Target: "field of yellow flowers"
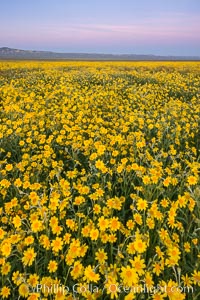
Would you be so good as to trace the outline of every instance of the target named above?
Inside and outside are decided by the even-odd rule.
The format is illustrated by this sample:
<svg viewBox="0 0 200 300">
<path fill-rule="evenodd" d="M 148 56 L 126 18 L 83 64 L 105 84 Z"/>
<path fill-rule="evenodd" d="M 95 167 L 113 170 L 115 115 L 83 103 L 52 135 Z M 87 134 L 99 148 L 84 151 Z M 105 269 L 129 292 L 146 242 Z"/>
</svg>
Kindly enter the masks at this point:
<svg viewBox="0 0 200 300">
<path fill-rule="evenodd" d="M 56 300 L 89 299 L 123 299 L 127 300 L 138 299 L 170 300 L 199 299 L 200 295 L 200 177 L 200 63 L 194 62 L 16 62 L 0 62 L 0 272 L 0 299 Z"/>
</svg>

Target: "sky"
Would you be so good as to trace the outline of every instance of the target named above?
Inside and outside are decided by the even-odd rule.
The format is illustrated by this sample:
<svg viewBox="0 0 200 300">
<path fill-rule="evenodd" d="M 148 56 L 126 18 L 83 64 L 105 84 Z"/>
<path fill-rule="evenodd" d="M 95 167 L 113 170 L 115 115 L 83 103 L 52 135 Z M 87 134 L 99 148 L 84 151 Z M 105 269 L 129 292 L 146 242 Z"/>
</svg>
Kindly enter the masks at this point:
<svg viewBox="0 0 200 300">
<path fill-rule="evenodd" d="M 0 0 L 0 47 L 8 47 L 29 50 L 47 50 L 59 52 L 94 53 L 133 54 L 176 55 L 181 55 L 200 56 L 200 0 Z"/>
</svg>

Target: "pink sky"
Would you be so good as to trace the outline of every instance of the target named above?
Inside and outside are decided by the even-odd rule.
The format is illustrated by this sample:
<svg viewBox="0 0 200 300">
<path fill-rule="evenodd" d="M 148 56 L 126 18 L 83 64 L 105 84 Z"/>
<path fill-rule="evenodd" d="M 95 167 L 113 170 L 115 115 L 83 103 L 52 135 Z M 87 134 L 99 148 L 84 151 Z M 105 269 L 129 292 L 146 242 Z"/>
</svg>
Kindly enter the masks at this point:
<svg viewBox="0 0 200 300">
<path fill-rule="evenodd" d="M 0 46 L 6 46 L 25 49 L 51 50 L 65 52 L 93 52 L 116 53 L 132 53 L 170 55 L 200 55 L 200 0 L 170 0 L 166 1 L 150 0 L 142 0 L 138 1 L 130 0 L 106 0 L 97 1 L 87 0 L 83 1 L 79 0 L 70 1 L 60 0 L 55 1 L 51 0 L 35 1 L 16 0 L 15 2 L 8 0 L 1 4 L 0 19 L 0 25 L 2 29 L 0 37 Z"/>
</svg>

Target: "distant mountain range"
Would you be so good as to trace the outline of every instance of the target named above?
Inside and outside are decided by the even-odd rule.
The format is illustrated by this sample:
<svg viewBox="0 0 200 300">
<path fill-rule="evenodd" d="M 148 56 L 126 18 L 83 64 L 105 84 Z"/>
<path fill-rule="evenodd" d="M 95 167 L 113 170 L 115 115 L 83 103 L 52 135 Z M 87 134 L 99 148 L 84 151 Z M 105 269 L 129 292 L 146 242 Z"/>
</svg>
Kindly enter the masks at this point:
<svg viewBox="0 0 200 300">
<path fill-rule="evenodd" d="M 129 61 L 163 61 L 161 60 L 168 61 L 183 61 L 187 60 L 194 61 L 200 61 L 200 56 L 165 56 L 151 55 L 129 54 L 110 54 L 88 53 L 60 53 L 48 51 L 44 51 L 24 50 L 10 48 L 6 47 L 2 47 L 0 50 L 0 59 L 24 59 L 24 60 L 28 59 L 60 60 L 98 60 Z"/>
</svg>

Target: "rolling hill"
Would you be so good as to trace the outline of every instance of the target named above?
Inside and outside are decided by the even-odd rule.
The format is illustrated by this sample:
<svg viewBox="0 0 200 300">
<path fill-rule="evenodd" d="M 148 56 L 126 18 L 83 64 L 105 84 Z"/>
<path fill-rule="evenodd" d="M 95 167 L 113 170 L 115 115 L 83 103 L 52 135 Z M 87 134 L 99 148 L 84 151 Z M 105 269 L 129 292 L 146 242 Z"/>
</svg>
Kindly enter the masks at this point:
<svg viewBox="0 0 200 300">
<path fill-rule="evenodd" d="M 131 54 L 113 54 L 91 53 L 62 53 L 47 51 L 24 50 L 5 47 L 0 47 L 0 59 L 22 59 L 27 60 L 31 59 L 58 60 L 100 60 L 133 61 L 138 61 L 142 60 L 147 61 L 183 61 L 187 60 L 194 61 L 200 61 L 200 56 L 161 56 L 153 55 Z"/>
</svg>

